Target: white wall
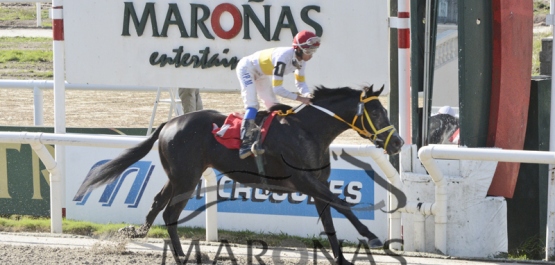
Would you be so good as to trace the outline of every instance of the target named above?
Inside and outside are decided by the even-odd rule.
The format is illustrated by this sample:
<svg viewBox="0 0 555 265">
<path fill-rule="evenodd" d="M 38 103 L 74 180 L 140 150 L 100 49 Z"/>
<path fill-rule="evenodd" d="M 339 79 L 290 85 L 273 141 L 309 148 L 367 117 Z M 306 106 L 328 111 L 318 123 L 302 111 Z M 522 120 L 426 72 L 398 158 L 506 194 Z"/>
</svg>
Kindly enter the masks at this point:
<svg viewBox="0 0 555 265">
<path fill-rule="evenodd" d="M 253 23 L 249 23 L 251 40 L 243 39 L 245 32 L 242 26 L 238 35 L 230 39 L 222 39 L 215 34 L 209 17 L 205 24 L 215 40 L 206 38 L 198 27 L 198 38 L 182 38 L 178 26 L 170 24 L 167 37 L 152 37 L 153 31 L 149 20 L 143 35 L 138 37 L 133 22 L 130 22 L 130 36 L 122 36 L 124 16 L 124 2 L 133 2 L 139 20 L 145 7 L 146 0 L 74 0 L 64 2 L 64 17 L 67 82 L 78 83 L 179 87 L 193 87 L 208 90 L 213 89 L 239 91 L 239 86 L 235 72 L 225 67 L 200 68 L 151 65 L 148 61 L 152 53 L 175 55 L 172 50 L 181 47 L 192 55 L 200 55 L 199 50 L 210 49 L 210 54 L 220 53 L 220 58 L 241 58 L 258 50 L 279 46 L 291 46 L 293 32 L 287 28 L 282 29 L 278 41 L 266 41 Z M 315 30 L 313 24 L 320 25 L 323 31 L 321 47 L 307 66 L 307 81 L 311 87 L 315 85 L 336 86 L 354 86 L 370 84 L 385 85 L 389 92 L 387 1 L 352 0 L 347 2 L 332 0 L 310 1 L 278 0 L 267 0 L 259 3 L 235 0 L 230 1 L 244 17 L 243 5 L 250 6 L 264 24 L 264 5 L 270 5 L 270 36 L 274 35 L 281 11 L 289 7 L 293 20 L 284 20 L 286 24 L 295 24 L 298 30 Z M 182 16 L 187 33 L 191 35 L 191 4 L 201 4 L 209 7 L 211 16 L 216 7 L 225 1 L 196 1 L 155 0 L 158 31 L 162 31 L 169 4 L 176 3 Z M 235 23 L 229 12 L 224 12 L 220 19 L 223 30 L 230 30 Z M 308 16 L 313 22 L 304 22 L 301 17 L 302 9 L 312 5 L 320 9 L 308 11 Z M 285 83 L 287 88 L 292 89 L 292 77 L 288 76 Z M 229 49 L 228 54 L 223 54 L 223 49 Z"/>
</svg>

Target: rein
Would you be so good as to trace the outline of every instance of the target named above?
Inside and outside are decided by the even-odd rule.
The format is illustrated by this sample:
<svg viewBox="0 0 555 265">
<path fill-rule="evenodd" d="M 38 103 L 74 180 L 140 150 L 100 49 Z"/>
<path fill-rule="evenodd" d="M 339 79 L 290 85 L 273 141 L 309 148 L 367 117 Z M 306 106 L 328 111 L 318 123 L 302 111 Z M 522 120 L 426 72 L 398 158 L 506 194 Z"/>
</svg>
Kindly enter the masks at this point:
<svg viewBox="0 0 555 265">
<path fill-rule="evenodd" d="M 376 129 L 367 111 L 364 107 L 364 104 L 370 101 L 375 100 L 379 100 L 377 96 L 372 96 L 365 99 L 363 97 L 364 93 L 361 93 L 360 100 L 358 108 L 358 113 L 354 116 L 353 121 L 349 123 L 331 111 L 323 107 L 317 105 L 311 104 L 311 106 L 335 118 L 351 127 L 354 130 L 360 134 L 371 139 L 374 143 L 376 140 L 378 135 L 385 132 L 390 131 L 389 135 L 387 137 L 383 148 L 386 149 L 388 144 L 391 137 L 395 131 L 394 125 L 390 125 L 379 130 Z M 287 110 L 286 112 L 278 111 L 277 115 L 281 116 L 285 116 L 296 113 L 303 109 L 303 108 L 308 105 L 302 104 L 295 108 Z M 355 124 L 359 116 L 364 115 L 370 126 L 373 132 L 373 133 L 370 132 L 365 128 L 363 120 L 362 122 L 361 120 L 362 128 L 357 127 Z"/>
</svg>

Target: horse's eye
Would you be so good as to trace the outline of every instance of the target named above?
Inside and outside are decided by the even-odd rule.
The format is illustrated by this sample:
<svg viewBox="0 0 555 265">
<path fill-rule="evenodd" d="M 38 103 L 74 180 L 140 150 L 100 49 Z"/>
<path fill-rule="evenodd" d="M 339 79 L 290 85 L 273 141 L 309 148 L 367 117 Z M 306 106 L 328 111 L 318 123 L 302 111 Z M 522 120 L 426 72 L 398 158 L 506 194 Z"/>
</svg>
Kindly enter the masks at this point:
<svg viewBox="0 0 555 265">
<path fill-rule="evenodd" d="M 383 108 L 379 109 L 376 109 L 372 111 L 372 116 L 378 116 L 382 114 L 383 113 L 386 117 L 388 116 L 388 112 L 387 109 Z"/>
</svg>

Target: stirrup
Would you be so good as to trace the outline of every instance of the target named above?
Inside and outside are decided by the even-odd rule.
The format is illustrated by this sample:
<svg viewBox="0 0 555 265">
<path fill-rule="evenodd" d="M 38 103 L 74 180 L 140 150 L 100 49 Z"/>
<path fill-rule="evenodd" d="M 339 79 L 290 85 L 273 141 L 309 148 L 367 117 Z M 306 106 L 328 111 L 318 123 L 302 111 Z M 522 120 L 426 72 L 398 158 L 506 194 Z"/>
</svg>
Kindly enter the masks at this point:
<svg viewBox="0 0 555 265">
<path fill-rule="evenodd" d="M 253 154 L 252 152 L 252 148 L 246 149 L 241 149 L 240 147 L 239 151 L 239 155 L 240 159 L 244 159 L 252 155 Z"/>
<path fill-rule="evenodd" d="M 251 149 L 251 153 L 255 156 L 258 156 L 264 154 L 265 150 L 264 149 L 260 147 L 259 142 L 257 139 L 252 145 L 250 151 Z"/>
</svg>

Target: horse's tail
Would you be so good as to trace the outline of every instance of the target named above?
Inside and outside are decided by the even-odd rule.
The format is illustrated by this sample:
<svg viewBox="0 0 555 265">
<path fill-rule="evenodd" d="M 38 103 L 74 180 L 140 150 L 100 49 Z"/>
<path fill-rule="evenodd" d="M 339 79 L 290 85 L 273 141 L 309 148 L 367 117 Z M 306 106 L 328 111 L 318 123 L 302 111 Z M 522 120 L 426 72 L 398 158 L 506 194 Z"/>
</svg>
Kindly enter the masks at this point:
<svg viewBox="0 0 555 265">
<path fill-rule="evenodd" d="M 136 146 L 125 150 L 124 152 L 114 159 L 106 163 L 96 167 L 89 172 L 74 198 L 75 199 L 84 196 L 86 192 L 116 179 L 123 171 L 136 162 L 147 155 L 158 138 L 162 128 L 167 124 L 164 122 L 158 127 L 150 137 Z"/>
</svg>

